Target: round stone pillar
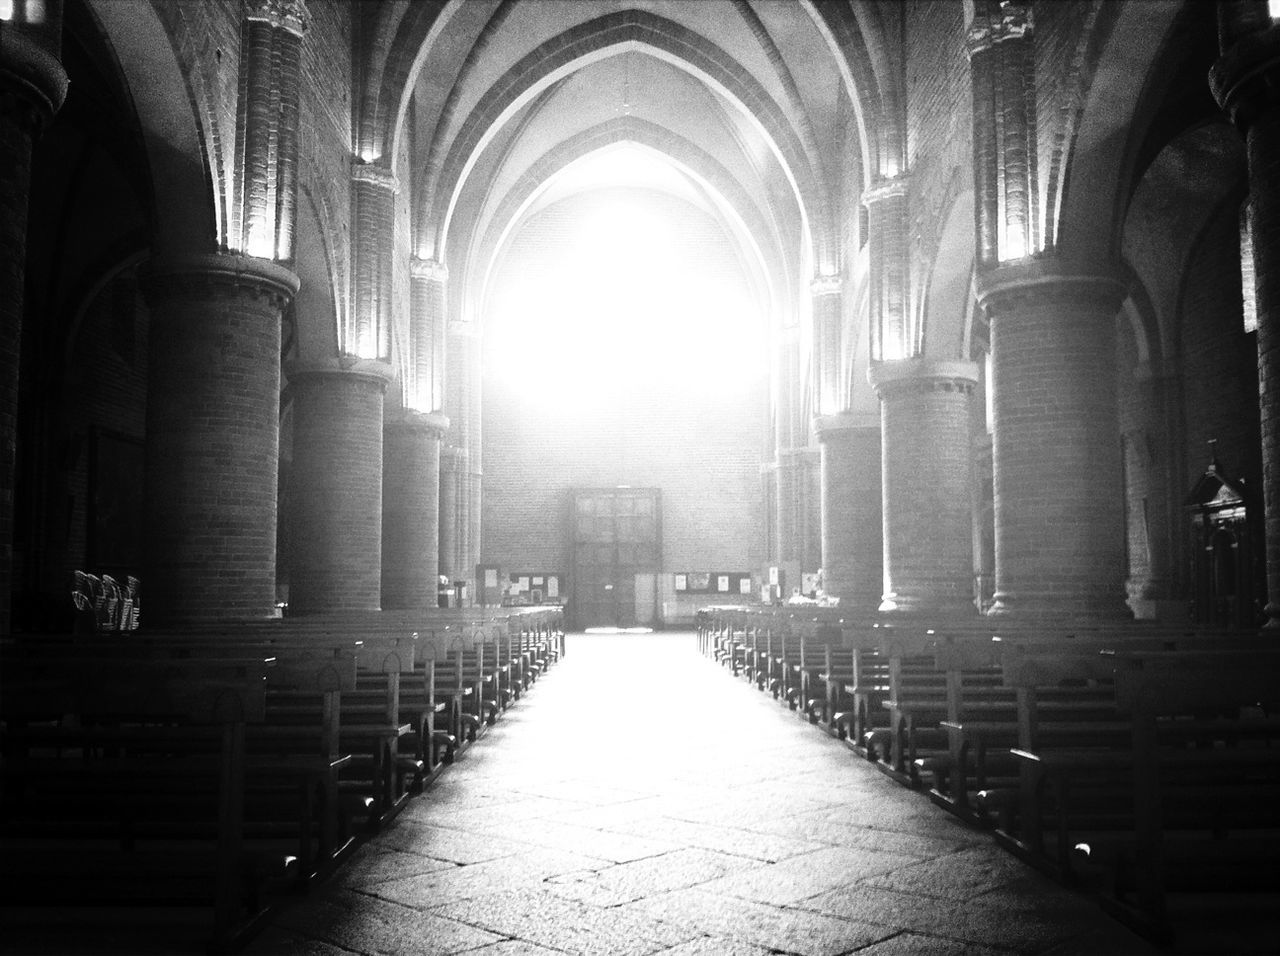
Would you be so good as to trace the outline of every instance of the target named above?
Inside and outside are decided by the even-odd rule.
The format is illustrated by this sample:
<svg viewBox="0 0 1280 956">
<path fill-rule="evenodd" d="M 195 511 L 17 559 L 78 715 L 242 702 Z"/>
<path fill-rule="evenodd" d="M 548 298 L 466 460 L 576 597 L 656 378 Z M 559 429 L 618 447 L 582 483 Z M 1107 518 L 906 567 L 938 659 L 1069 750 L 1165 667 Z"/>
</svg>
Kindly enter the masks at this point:
<svg viewBox="0 0 1280 956">
<path fill-rule="evenodd" d="M 298 289 L 298 279 L 288 270 L 264 260 L 228 255 L 204 255 L 153 261 L 144 268 L 143 283 L 151 307 L 146 437 L 145 573 L 142 577 L 148 623 L 200 622 L 268 617 L 274 614 L 275 594 L 281 326 L 281 312 Z"/>
<path fill-rule="evenodd" d="M 881 400 L 883 511 L 885 590 L 880 610 L 886 612 L 961 615 L 977 613 L 973 598 L 973 555 L 970 483 L 970 401 L 978 376 L 975 362 L 931 362 L 913 359 L 872 366 L 871 381 Z"/>
<path fill-rule="evenodd" d="M 1266 14 L 1265 5 L 1236 5 L 1220 9 L 1220 48 L 1222 55 L 1210 72 L 1210 85 L 1218 102 L 1245 136 L 1249 186 L 1248 226 L 1253 241 L 1263 478 L 1263 488 L 1268 600 L 1266 605 L 1267 627 L 1280 628 L 1280 29 Z"/>
<path fill-rule="evenodd" d="M 996 588 L 992 613 L 1090 620 L 1130 617 L 1125 601 L 1125 545 L 1115 360 L 1115 317 L 1125 293 L 1124 284 L 1109 276 L 1064 273 L 1045 260 L 1000 267 L 979 277 L 978 296 L 991 319 L 994 414 L 993 442 Z"/>
<path fill-rule="evenodd" d="M 440 442 L 448 427 L 448 419 L 439 414 L 406 412 L 400 420 L 387 423 L 384 429 L 383 462 L 382 551 L 382 608 L 387 609 L 425 608 L 437 606 L 439 523 Z"/>
<path fill-rule="evenodd" d="M 33 145 L 38 134 L 62 104 L 67 89 L 67 77 L 57 59 L 19 29 L 8 25 L 0 32 L 0 636 L 10 632 L 10 615 L 19 361 L 23 316 L 27 223 Z"/>
<path fill-rule="evenodd" d="M 293 503 L 293 553 L 290 557 L 290 614 L 306 614 L 353 610 L 378 610 L 381 602 L 384 396 L 390 377 L 390 367 L 376 361 L 358 361 L 346 368 L 300 367 L 287 372 L 294 396 Z"/>
<path fill-rule="evenodd" d="M 819 418 L 816 425 L 820 449 L 821 548 L 825 592 L 840 599 L 842 608 L 850 608 L 856 612 L 874 612 L 879 605 L 884 587 L 882 552 L 881 443 L 880 424 L 847 413 Z"/>
</svg>

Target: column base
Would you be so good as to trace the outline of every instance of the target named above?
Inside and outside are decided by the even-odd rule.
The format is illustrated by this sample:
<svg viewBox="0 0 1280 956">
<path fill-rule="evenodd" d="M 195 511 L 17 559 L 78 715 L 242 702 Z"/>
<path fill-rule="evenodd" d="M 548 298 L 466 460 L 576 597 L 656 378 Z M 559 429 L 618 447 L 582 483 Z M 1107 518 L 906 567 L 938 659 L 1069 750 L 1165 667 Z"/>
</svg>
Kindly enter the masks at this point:
<svg viewBox="0 0 1280 956">
<path fill-rule="evenodd" d="M 1005 592 L 997 592 L 992 606 L 987 613 L 988 617 L 999 618 L 1013 622 L 1020 621 L 1051 623 L 1121 623 L 1133 620 L 1133 612 L 1122 598 L 1110 595 L 1089 598 L 1083 597 L 1074 599 L 1057 596 L 1049 597 L 1018 597 Z"/>
<path fill-rule="evenodd" d="M 978 610 L 973 601 L 959 598 L 948 600 L 940 600 L 935 596 L 925 597 L 913 596 L 896 593 L 884 594 L 876 611 L 880 616 L 898 619 L 917 617 L 942 618 L 978 617 Z"/>
</svg>

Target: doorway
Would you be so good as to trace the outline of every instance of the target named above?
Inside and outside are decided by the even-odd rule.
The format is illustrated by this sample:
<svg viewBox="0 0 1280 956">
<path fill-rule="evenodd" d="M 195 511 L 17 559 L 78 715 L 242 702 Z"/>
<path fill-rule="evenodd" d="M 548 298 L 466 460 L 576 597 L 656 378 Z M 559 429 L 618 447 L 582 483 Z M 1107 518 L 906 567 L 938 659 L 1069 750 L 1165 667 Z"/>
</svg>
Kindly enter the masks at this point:
<svg viewBox="0 0 1280 956">
<path fill-rule="evenodd" d="M 655 614 L 656 589 L 653 585 L 660 567 L 661 544 L 660 489 L 621 487 L 602 489 L 578 489 L 573 492 L 572 517 L 573 584 L 571 617 L 576 630 L 591 627 L 630 627 L 651 622 Z"/>
</svg>

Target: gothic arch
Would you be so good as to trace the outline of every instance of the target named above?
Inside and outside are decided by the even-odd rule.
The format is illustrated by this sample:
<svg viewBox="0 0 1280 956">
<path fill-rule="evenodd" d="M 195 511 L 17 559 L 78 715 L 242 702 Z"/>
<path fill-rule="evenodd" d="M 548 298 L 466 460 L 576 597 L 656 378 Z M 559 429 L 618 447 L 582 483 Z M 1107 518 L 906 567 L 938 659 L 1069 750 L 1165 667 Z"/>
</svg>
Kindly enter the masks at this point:
<svg viewBox="0 0 1280 956">
<path fill-rule="evenodd" d="M 816 261 L 825 261 L 832 246 L 832 227 L 827 203 L 809 157 L 782 110 L 757 81 L 730 56 L 698 34 L 673 22 L 642 11 L 630 10 L 590 20 L 546 42 L 518 62 L 489 89 L 454 140 L 436 175 L 429 168 L 414 198 L 420 230 L 432 229 L 435 239 L 422 244 L 438 250 L 446 247 L 450 221 L 461 185 L 494 135 L 519 109 L 558 80 L 591 63 L 630 50 L 638 50 L 674 65 L 722 93 L 758 124 L 778 156 L 808 220 Z"/>
</svg>

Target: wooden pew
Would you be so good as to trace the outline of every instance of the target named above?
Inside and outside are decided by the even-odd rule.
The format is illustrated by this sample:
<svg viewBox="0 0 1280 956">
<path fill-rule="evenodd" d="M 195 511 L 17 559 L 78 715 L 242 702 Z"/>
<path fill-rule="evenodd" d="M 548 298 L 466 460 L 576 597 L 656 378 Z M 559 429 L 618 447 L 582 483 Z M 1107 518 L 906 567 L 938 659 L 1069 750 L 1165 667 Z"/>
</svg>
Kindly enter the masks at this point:
<svg viewBox="0 0 1280 956">
<path fill-rule="evenodd" d="M 1011 751 L 1023 772 L 1015 834 L 1004 834 L 1006 846 L 1067 880 L 1102 875 L 1105 899 L 1143 930 L 1159 937 L 1168 935 L 1167 893 L 1171 889 L 1193 889 L 1201 893 L 1241 888 L 1272 893 L 1280 887 L 1273 861 L 1280 844 L 1280 653 L 1251 651 L 1137 653 L 1110 658 L 1117 709 L 1127 727 L 1109 741 Z"/>
<path fill-rule="evenodd" d="M 1075 734 L 1085 741 L 1105 723 L 1117 721 L 1109 678 L 1100 685 L 1098 673 L 1106 667 L 1088 659 L 1123 648 L 1144 653 L 1162 650 L 1262 646 L 1256 634 L 1197 633 L 1193 631 L 1132 626 L 1075 633 L 1008 632 L 989 641 L 944 639 L 937 646 L 934 665 L 947 676 L 949 714 L 941 725 L 948 742 L 947 752 L 917 759 L 916 765 L 922 779 L 933 778 L 929 794 L 936 803 L 974 823 L 985 825 L 992 821 L 975 800 L 977 792 L 1007 790 L 1015 785 L 1018 770 L 1009 750 L 1017 746 L 1029 746 L 1033 735 L 1045 740 L 1070 741 Z M 1018 661 L 1031 655 L 1087 659 L 1075 672 L 1058 674 L 1058 685 L 1027 686 L 1028 675 L 1017 676 Z M 1005 678 L 1008 667 L 1016 670 L 1012 678 Z M 1043 669 L 1045 680 L 1055 672 Z M 1020 696 L 1023 718 L 1019 718 Z"/>
<path fill-rule="evenodd" d="M 222 949 L 236 946 L 265 915 L 266 894 L 288 877 L 296 862 L 273 842 L 252 837 L 252 813 L 254 772 L 246 751 L 245 732 L 265 719 L 267 662 L 227 661 L 217 665 L 137 661 L 113 664 L 98 658 L 65 657 L 61 660 L 6 661 L 4 673 L 0 833 L 0 891 L 10 905 L 206 905 L 211 946 Z"/>
</svg>

